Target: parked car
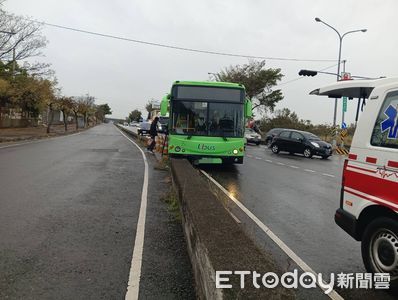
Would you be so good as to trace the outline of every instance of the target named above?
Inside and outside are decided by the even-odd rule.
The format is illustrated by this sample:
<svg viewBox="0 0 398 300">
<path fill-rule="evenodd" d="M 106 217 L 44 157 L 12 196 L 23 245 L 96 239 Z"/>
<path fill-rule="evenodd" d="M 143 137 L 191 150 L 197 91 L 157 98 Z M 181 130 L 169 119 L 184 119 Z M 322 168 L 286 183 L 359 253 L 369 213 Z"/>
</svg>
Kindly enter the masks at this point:
<svg viewBox="0 0 398 300">
<path fill-rule="evenodd" d="M 283 128 L 274 128 L 270 130 L 266 133 L 265 139 L 265 143 L 267 146 L 269 148 L 272 142 L 273 138 L 277 135 L 283 130 L 286 130 Z"/>
<path fill-rule="evenodd" d="M 257 145 L 259 145 L 261 141 L 261 135 L 257 133 L 252 129 L 251 128 L 247 128 L 246 127 L 245 132 L 246 143 L 253 143 Z"/>
<path fill-rule="evenodd" d="M 137 130 L 138 135 L 140 135 L 149 134 L 150 130 L 151 123 L 149 122 L 140 122 Z"/>
<path fill-rule="evenodd" d="M 276 154 L 283 150 L 292 154 L 299 153 L 303 154 L 306 158 L 310 158 L 314 155 L 320 156 L 325 159 L 332 155 L 332 148 L 331 144 L 323 141 L 317 136 L 309 132 L 294 130 L 286 129 L 281 131 L 278 135 L 274 137 L 271 144 L 271 148 L 272 152 Z"/>
</svg>

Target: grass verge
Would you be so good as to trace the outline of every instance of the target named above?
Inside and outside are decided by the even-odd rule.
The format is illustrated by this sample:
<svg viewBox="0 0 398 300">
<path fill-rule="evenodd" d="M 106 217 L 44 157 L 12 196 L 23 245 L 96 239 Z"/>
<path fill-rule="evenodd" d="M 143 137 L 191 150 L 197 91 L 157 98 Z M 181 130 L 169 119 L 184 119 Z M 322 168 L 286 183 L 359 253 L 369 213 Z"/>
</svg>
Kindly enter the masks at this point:
<svg viewBox="0 0 398 300">
<path fill-rule="evenodd" d="M 175 191 L 173 186 L 171 185 L 168 191 L 161 197 L 161 201 L 165 202 L 166 203 L 168 207 L 168 211 L 170 212 L 172 216 L 174 221 L 179 221 L 179 223 L 182 219 L 180 208 L 180 206 L 177 195 Z M 169 177 L 168 179 L 171 184 L 171 180 Z"/>
</svg>

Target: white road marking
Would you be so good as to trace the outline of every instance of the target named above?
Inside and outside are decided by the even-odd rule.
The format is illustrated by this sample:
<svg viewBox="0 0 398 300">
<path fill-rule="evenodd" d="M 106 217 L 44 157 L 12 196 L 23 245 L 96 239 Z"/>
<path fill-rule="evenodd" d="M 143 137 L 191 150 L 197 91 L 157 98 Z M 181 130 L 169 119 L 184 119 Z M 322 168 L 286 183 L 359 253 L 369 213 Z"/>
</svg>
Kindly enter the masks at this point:
<svg viewBox="0 0 398 300">
<path fill-rule="evenodd" d="M 232 212 L 228 210 L 229 213 L 234 220 L 239 224 L 241 224 L 241 222 Z"/>
<path fill-rule="evenodd" d="M 280 162 L 277 162 L 278 165 L 285 166 L 285 164 Z"/>
<path fill-rule="evenodd" d="M 290 168 L 299 169 L 299 167 L 298 166 L 290 165 L 289 166 Z"/>
<path fill-rule="evenodd" d="M 333 177 L 334 179 L 335 176 L 330 174 L 324 173 L 321 174 L 324 176 Z"/>
<path fill-rule="evenodd" d="M 264 161 L 271 163 L 272 163 L 272 161 L 267 159 Z"/>
<path fill-rule="evenodd" d="M 230 193 L 219 183 L 215 179 L 205 172 L 206 171 L 201 170 L 202 173 L 211 181 L 223 192 L 250 218 L 258 225 L 260 229 L 262 229 L 290 258 L 305 272 L 309 272 L 313 274 L 318 277 L 317 273 L 311 268 L 292 250 L 277 236 L 262 222 L 249 210 Z M 334 300 L 342 300 L 343 298 L 333 289 L 327 296 Z M 318 285 L 324 292 L 326 290 L 322 286 Z"/>
<path fill-rule="evenodd" d="M 144 162 L 145 167 L 144 176 L 144 180 L 142 189 L 141 202 L 138 221 L 136 234 L 131 265 L 127 290 L 125 297 L 126 300 L 134 300 L 138 299 L 141 273 L 143 251 L 145 230 L 145 225 L 147 205 L 148 181 L 148 163 L 145 154 L 141 148 L 131 139 L 118 129 L 122 135 L 126 138 L 137 147 L 140 151 L 142 155 Z"/>
<path fill-rule="evenodd" d="M 262 159 L 261 157 L 255 157 L 255 159 L 259 160 L 263 160 Z"/>
<path fill-rule="evenodd" d="M 253 156 L 248 154 L 246 156 L 250 158 L 253 158 Z"/>
<path fill-rule="evenodd" d="M 315 173 L 316 171 L 309 169 L 304 169 L 304 171 L 312 173 Z"/>
</svg>

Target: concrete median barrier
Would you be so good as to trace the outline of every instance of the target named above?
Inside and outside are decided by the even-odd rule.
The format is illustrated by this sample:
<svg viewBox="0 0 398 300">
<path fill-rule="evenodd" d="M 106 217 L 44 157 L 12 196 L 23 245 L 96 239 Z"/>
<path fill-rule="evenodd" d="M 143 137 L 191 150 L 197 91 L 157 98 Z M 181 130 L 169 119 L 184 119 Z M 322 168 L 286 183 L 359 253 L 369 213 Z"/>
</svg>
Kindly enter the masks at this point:
<svg viewBox="0 0 398 300">
<path fill-rule="evenodd" d="M 195 277 L 197 297 L 201 299 L 294 299 L 295 295 L 292 290 L 285 289 L 279 285 L 274 288 L 266 288 L 261 282 L 261 277 L 258 280 L 260 287 L 256 288 L 254 284 L 252 275 L 246 275 L 244 279 L 244 288 L 241 288 L 241 276 L 233 274 L 222 277 L 228 278 L 230 282 L 220 282 L 224 284 L 230 284 L 232 288 L 216 288 L 216 271 L 255 271 L 261 274 L 274 271 L 280 277 L 282 273 L 278 268 L 271 256 L 261 251 L 249 237 L 245 235 L 239 225 L 226 210 L 223 205 L 211 191 L 208 181 L 186 160 L 178 159 L 171 159 L 171 165 L 173 183 L 178 195 L 181 206 L 184 232 L 186 237 L 188 249 Z"/>
</svg>

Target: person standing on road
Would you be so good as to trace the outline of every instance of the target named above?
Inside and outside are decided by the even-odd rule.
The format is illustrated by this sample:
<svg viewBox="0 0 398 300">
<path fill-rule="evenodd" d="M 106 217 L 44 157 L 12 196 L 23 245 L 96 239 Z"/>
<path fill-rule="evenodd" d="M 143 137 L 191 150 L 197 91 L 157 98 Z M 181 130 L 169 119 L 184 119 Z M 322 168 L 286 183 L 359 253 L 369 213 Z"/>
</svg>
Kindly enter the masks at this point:
<svg viewBox="0 0 398 300">
<path fill-rule="evenodd" d="M 153 150 L 155 147 L 156 143 L 155 139 L 157 135 L 157 124 L 159 120 L 158 116 L 157 118 L 156 116 L 151 124 L 149 133 L 150 133 L 151 138 L 152 142 L 151 143 L 147 148 L 148 151 L 153 152 Z"/>
</svg>

